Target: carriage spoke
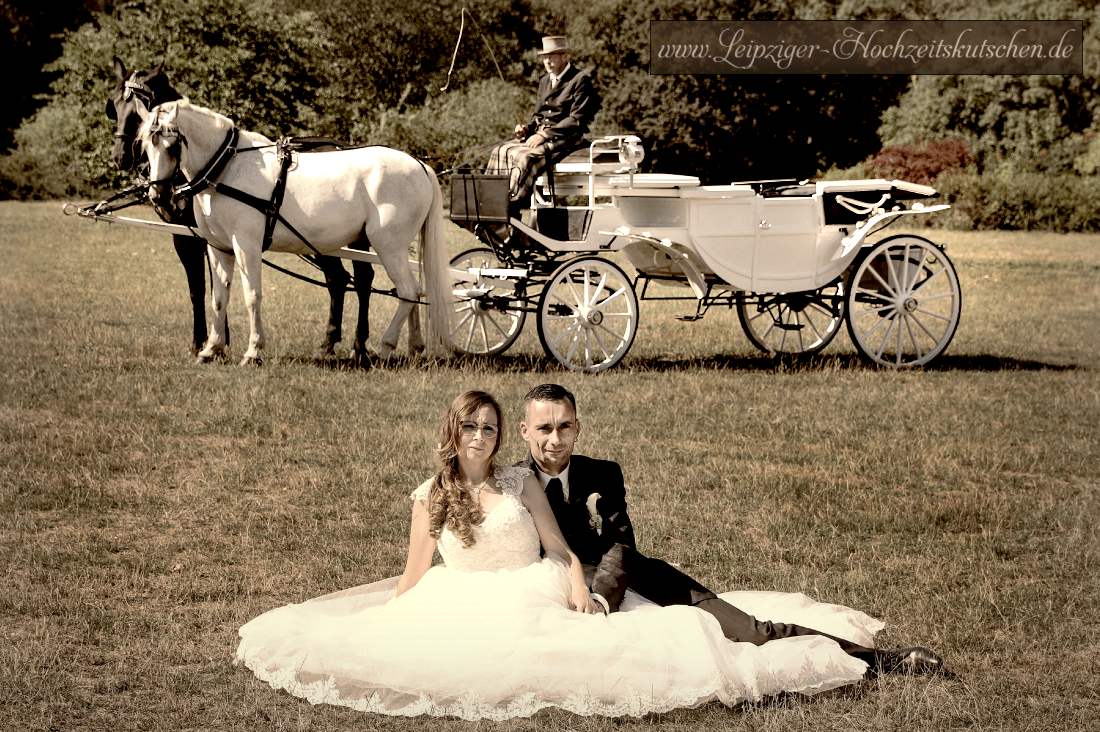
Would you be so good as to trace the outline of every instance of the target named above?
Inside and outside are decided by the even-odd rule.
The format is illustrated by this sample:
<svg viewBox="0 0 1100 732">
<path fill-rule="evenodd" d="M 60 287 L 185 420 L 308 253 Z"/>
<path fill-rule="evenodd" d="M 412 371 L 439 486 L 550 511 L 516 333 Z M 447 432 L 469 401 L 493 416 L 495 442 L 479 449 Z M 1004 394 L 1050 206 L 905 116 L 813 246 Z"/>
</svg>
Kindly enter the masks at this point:
<svg viewBox="0 0 1100 732">
<path fill-rule="evenodd" d="M 571 341 L 570 348 L 566 356 L 566 361 L 571 362 L 573 359 L 579 344 L 579 336 L 582 329 L 578 322 L 572 329 L 574 332 Z"/>
<path fill-rule="evenodd" d="M 807 316 L 807 322 L 810 326 L 814 333 L 817 338 L 818 342 L 824 340 L 824 337 L 816 325 L 811 317 Z"/>
<path fill-rule="evenodd" d="M 600 337 L 599 330 L 602 326 L 598 326 L 597 328 L 592 330 L 592 334 L 597 344 L 603 353 L 603 360 L 606 360 L 610 358 L 613 353 L 607 349 Z"/>
<path fill-rule="evenodd" d="M 909 257 L 911 244 L 910 240 L 906 240 L 902 261 L 904 265 L 901 271 L 901 276 L 899 279 L 899 292 L 904 292 L 907 288 L 908 279 L 907 272 L 907 268 L 910 263 Z"/>
<path fill-rule="evenodd" d="M 911 319 L 907 317 L 905 320 L 905 324 L 910 340 L 917 355 L 916 356 L 917 360 L 923 358 L 924 354 L 916 340 L 910 321 Z"/>
<path fill-rule="evenodd" d="M 951 318 L 942 315 L 925 309 L 921 307 L 916 307 L 914 312 L 919 312 L 942 321 L 946 322 L 950 322 Z"/>
<path fill-rule="evenodd" d="M 604 292 L 604 286 L 607 281 L 607 274 L 605 271 L 599 278 L 599 282 L 596 283 L 596 288 L 592 295 L 592 300 L 590 304 L 594 307 L 602 307 L 608 301 L 601 301 L 598 294 Z"/>
<path fill-rule="evenodd" d="M 917 317 L 911 317 L 911 320 L 927 335 L 934 345 L 939 341 Z"/>
<path fill-rule="evenodd" d="M 901 291 L 901 280 L 897 268 L 895 268 L 895 257 L 888 255 L 885 257 L 888 270 L 888 279 L 892 281 L 891 291 L 895 293 Z M 900 267 L 900 261 L 898 264 Z"/>
<path fill-rule="evenodd" d="M 597 326 L 597 329 L 602 330 L 606 333 L 612 338 L 621 343 L 622 339 L 622 335 L 616 333 L 608 328 L 602 324 Z"/>
<path fill-rule="evenodd" d="M 928 257 L 928 253 L 922 249 L 922 256 L 913 270 L 912 280 L 905 284 L 904 291 L 910 294 L 915 284 L 920 273 L 923 269 Z"/>
<path fill-rule="evenodd" d="M 889 323 L 877 350 L 876 351 L 875 356 L 876 360 L 881 360 L 884 351 L 888 340 L 893 329 L 895 318 L 889 319 Z"/>
<path fill-rule="evenodd" d="M 508 334 L 506 330 L 504 330 L 493 316 L 487 313 L 486 314 L 486 318 L 500 334 L 502 337 L 507 338 Z"/>
<path fill-rule="evenodd" d="M 921 303 L 925 303 L 942 299 L 947 298 L 953 298 L 955 293 L 951 290 L 947 291 L 925 297 L 921 296 L 920 301 Z"/>
<path fill-rule="evenodd" d="M 865 289 L 867 288 L 857 287 L 856 292 L 868 295 L 884 302 L 892 302 L 893 299 L 884 295 L 880 291 Z"/>
<path fill-rule="evenodd" d="M 832 310 L 828 309 L 817 303 L 812 303 L 815 309 L 824 315 L 830 326 L 826 328 L 827 332 L 833 330 L 834 320 L 839 322 L 837 317 Z M 818 332 L 819 337 L 822 335 Z"/>
<path fill-rule="evenodd" d="M 750 323 L 754 322 L 758 319 L 766 315 L 770 315 L 770 311 L 766 307 L 762 307 L 762 308 L 758 310 L 757 314 L 749 317 L 748 319 Z"/>
<path fill-rule="evenodd" d="M 900 366 L 902 361 L 902 330 L 901 326 L 904 319 L 904 313 L 899 313 L 897 320 L 895 347 L 895 355 L 896 365 Z"/>
<path fill-rule="evenodd" d="M 458 332 L 467 321 L 474 317 L 474 313 L 470 311 L 452 328 L 451 335 L 453 336 L 457 334 Z"/>
<path fill-rule="evenodd" d="M 939 269 L 929 277 L 918 284 L 915 284 L 910 294 L 914 294 L 926 286 L 935 279 L 946 272 L 948 272 L 946 268 Z"/>
<path fill-rule="evenodd" d="M 872 267 L 869 267 L 865 270 L 872 275 L 876 279 L 880 282 L 888 293 L 893 294 L 894 290 Z M 872 292 L 861 288 L 856 288 L 868 292 Z M 882 299 L 888 299 L 887 297 Z"/>
<path fill-rule="evenodd" d="M 575 285 L 571 277 L 566 277 L 564 281 L 568 284 L 569 288 L 573 295 L 574 301 L 571 307 L 575 309 L 579 305 L 584 303 L 584 301 L 577 292 Z"/>
<path fill-rule="evenodd" d="M 476 316 L 471 318 L 471 319 L 465 343 L 463 350 L 469 352 L 475 329 L 477 322 Z"/>
<path fill-rule="evenodd" d="M 593 304 L 594 307 L 602 312 L 604 307 L 610 302 L 616 298 L 624 294 L 626 290 L 626 287 L 622 287 L 597 304 Z"/>
<path fill-rule="evenodd" d="M 479 327 L 483 341 L 484 345 L 484 349 L 486 352 L 490 349 L 488 337 L 487 330 L 485 326 L 485 322 L 486 318 L 483 316 L 478 318 Z"/>
<path fill-rule="evenodd" d="M 781 336 L 778 348 L 779 351 L 783 351 L 785 344 L 788 332 L 787 328 L 781 328 Z M 786 316 L 781 305 L 778 312 L 780 313 L 779 322 L 782 325 L 786 325 Z M 790 312 L 789 307 L 786 312 Z"/>
</svg>

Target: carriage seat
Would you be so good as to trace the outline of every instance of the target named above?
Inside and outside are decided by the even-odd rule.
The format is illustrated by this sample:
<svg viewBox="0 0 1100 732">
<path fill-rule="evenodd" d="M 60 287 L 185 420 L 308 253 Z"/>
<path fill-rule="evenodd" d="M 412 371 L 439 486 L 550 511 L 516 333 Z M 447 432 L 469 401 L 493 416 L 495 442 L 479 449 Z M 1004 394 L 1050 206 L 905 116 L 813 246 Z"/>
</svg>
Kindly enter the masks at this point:
<svg viewBox="0 0 1100 732">
<path fill-rule="evenodd" d="M 577 175 L 605 175 L 617 172 L 624 166 L 619 160 L 617 151 L 611 151 L 604 149 L 597 149 L 593 151 L 593 159 L 590 160 L 589 141 L 583 140 L 580 147 L 567 155 L 555 164 L 553 170 L 555 177 Z"/>
<path fill-rule="evenodd" d="M 634 175 L 620 174 L 611 176 L 608 181 L 608 185 L 613 188 L 650 189 L 688 189 L 700 187 L 699 177 L 686 175 L 658 173 L 635 173 Z"/>
</svg>

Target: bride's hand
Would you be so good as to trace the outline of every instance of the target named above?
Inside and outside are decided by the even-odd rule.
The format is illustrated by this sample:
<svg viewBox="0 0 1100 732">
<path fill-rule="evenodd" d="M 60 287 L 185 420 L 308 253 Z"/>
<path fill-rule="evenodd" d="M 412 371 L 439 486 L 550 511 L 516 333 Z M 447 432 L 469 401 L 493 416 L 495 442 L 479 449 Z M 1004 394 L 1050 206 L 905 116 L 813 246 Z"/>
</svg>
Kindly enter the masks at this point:
<svg viewBox="0 0 1100 732">
<path fill-rule="evenodd" d="M 587 614 L 602 613 L 602 607 L 591 596 L 591 594 L 585 585 L 573 587 L 571 594 L 570 603 L 574 610 Z"/>
</svg>

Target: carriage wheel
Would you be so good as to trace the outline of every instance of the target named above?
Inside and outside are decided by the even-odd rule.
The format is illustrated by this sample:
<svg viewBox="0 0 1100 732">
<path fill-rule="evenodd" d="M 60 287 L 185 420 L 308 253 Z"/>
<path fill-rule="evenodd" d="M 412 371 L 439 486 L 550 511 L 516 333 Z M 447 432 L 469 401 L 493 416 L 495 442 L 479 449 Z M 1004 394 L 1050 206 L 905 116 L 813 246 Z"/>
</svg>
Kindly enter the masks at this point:
<svg viewBox="0 0 1100 732">
<path fill-rule="evenodd" d="M 454 293 L 456 298 L 451 336 L 452 345 L 459 352 L 476 355 L 496 355 L 508 349 L 520 335 L 527 313 L 521 309 L 522 301 L 510 299 L 517 294 L 517 285 L 465 272 L 470 268 L 500 268 L 505 267 L 490 248 L 479 247 L 462 252 L 451 260 Z"/>
<path fill-rule="evenodd" d="M 631 346 L 637 330 L 638 302 L 630 280 L 621 268 L 609 261 L 596 257 L 581 257 L 565 263 L 555 271 L 545 286 L 539 301 L 537 326 L 539 338 L 546 354 L 569 369 L 594 373 L 611 368 L 621 360 Z"/>
<path fill-rule="evenodd" d="M 825 348 L 840 331 L 846 307 L 843 283 L 838 280 L 815 291 L 784 294 L 768 294 L 739 297 L 737 308 L 739 321 L 749 341 L 760 350 L 769 354 L 814 354 Z"/>
<path fill-rule="evenodd" d="M 876 364 L 894 367 L 920 366 L 928 363 L 942 353 L 956 332 L 961 310 L 961 291 L 954 267 L 942 249 L 929 240 L 913 235 L 899 235 L 876 243 L 861 260 L 849 279 L 847 323 L 852 342 L 863 357 Z"/>
</svg>

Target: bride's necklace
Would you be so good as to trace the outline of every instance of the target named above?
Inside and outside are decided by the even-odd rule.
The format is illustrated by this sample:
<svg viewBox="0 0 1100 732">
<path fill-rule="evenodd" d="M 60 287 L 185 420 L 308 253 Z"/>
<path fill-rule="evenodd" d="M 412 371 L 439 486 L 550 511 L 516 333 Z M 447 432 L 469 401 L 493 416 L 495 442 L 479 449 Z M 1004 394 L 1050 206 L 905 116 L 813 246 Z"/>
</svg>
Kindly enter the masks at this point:
<svg viewBox="0 0 1100 732">
<path fill-rule="evenodd" d="M 500 495 L 501 492 L 497 486 L 490 484 L 494 477 L 491 473 L 481 481 L 475 482 L 468 480 L 465 481 L 465 486 L 471 495 L 476 498 L 483 491 L 492 495 Z"/>
</svg>

